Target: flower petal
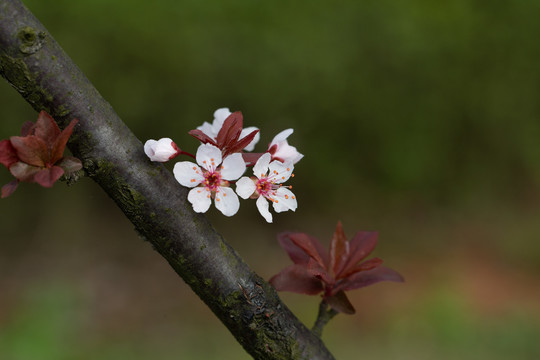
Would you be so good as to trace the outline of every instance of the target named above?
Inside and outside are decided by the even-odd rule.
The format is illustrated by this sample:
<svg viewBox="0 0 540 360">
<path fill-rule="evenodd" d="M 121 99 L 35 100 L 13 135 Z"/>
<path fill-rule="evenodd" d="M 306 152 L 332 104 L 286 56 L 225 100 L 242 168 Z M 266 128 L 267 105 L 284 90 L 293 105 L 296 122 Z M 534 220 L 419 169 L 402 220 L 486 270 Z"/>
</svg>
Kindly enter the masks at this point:
<svg viewBox="0 0 540 360">
<path fill-rule="evenodd" d="M 286 129 L 277 134 L 273 139 L 269 146 L 270 147 L 281 142 L 286 141 L 286 139 L 295 131 L 292 129 Z"/>
<path fill-rule="evenodd" d="M 203 144 L 199 146 L 197 151 L 196 158 L 197 163 L 202 167 L 207 170 L 214 170 L 222 161 L 221 150 L 217 147 L 213 145 L 209 144 Z"/>
<path fill-rule="evenodd" d="M 256 186 L 254 182 L 251 178 L 245 177 L 241 177 L 236 183 L 236 192 L 240 197 L 244 199 L 248 199 L 255 192 L 256 188 Z"/>
<path fill-rule="evenodd" d="M 193 163 L 188 161 L 184 161 L 182 162 L 177 162 L 173 169 L 173 173 L 176 179 L 181 185 L 192 188 L 198 185 L 204 181 L 204 176 L 201 174 L 203 173 L 200 167 Z"/>
<path fill-rule="evenodd" d="M 228 180 L 235 180 L 242 176 L 246 169 L 246 165 L 241 153 L 235 153 L 234 154 L 227 156 L 223 161 L 222 167 L 220 172 L 223 179 Z"/>
<path fill-rule="evenodd" d="M 219 131 L 225 120 L 232 114 L 229 108 L 220 108 L 215 111 L 213 115 L 214 116 L 213 125 L 220 128 L 216 129 Z"/>
<path fill-rule="evenodd" d="M 222 212 L 226 216 L 231 216 L 237 213 L 240 205 L 238 197 L 234 191 L 229 187 L 219 187 L 215 197 L 215 204 L 216 208 Z"/>
<path fill-rule="evenodd" d="M 268 202 L 263 196 L 259 196 L 259 197 L 256 202 L 256 205 L 260 213 L 265 219 L 268 223 L 272 223 L 272 215 L 269 211 L 269 206 Z"/>
<path fill-rule="evenodd" d="M 281 187 L 276 190 L 274 197 L 278 202 L 274 201 L 273 204 L 274 210 L 278 213 L 283 212 L 289 210 L 295 211 L 297 207 L 297 201 L 295 195 L 291 191 L 284 187 Z"/>
<path fill-rule="evenodd" d="M 205 188 L 201 187 L 197 187 L 193 189 L 188 193 L 188 200 L 193 206 L 193 210 L 198 213 L 205 213 L 209 208 L 211 204 L 210 192 Z"/>
<path fill-rule="evenodd" d="M 260 138 L 260 132 L 259 133 L 258 131 L 253 139 L 243 150 L 248 151 L 253 151 L 255 147 L 255 145 L 259 142 Z M 248 127 L 243 129 L 242 130 L 239 139 L 240 140 L 242 139 L 252 132 L 256 130 L 260 130 L 256 127 Z"/>
<path fill-rule="evenodd" d="M 296 264 L 287 267 L 269 280 L 270 284 L 275 287 L 279 291 L 286 291 L 311 295 L 315 295 L 323 291 L 323 286 L 321 281 L 309 274 L 306 267 Z"/>
<path fill-rule="evenodd" d="M 279 161 L 275 160 L 269 164 L 269 175 L 268 177 L 272 179 L 275 183 L 279 184 L 284 182 L 288 180 L 291 176 L 294 169 L 292 162 L 283 163 Z"/>
<path fill-rule="evenodd" d="M 144 151 L 151 161 L 160 162 L 165 162 L 173 158 L 179 154 L 179 150 L 175 143 L 169 138 L 162 138 L 157 141 L 152 139 L 147 141 L 144 146 Z"/>
<path fill-rule="evenodd" d="M 270 165 L 271 155 L 268 153 L 264 153 L 257 161 L 253 168 L 253 172 L 255 176 L 256 176 L 260 179 L 266 176 L 268 171 L 269 163 Z"/>
</svg>

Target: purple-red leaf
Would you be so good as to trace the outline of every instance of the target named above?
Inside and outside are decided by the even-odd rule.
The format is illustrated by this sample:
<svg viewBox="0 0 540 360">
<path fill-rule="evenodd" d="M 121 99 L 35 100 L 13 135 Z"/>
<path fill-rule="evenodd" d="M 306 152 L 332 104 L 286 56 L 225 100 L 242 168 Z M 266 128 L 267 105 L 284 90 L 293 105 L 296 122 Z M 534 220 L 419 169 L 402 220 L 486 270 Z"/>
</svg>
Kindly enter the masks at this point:
<svg viewBox="0 0 540 360">
<path fill-rule="evenodd" d="M 193 129 L 195 130 L 190 130 L 188 133 L 200 141 L 204 144 L 209 143 L 215 146 L 217 146 L 217 143 L 210 137 L 200 130 L 198 129 Z"/>
<path fill-rule="evenodd" d="M 67 156 L 69 157 L 64 157 L 58 162 L 54 165 L 61 167 L 64 171 L 66 173 L 71 173 L 79 170 L 83 167 L 81 161 L 77 158 Z"/>
<path fill-rule="evenodd" d="M 304 266 L 295 264 L 286 268 L 276 275 L 272 277 L 269 281 L 278 291 L 286 291 L 311 295 L 319 294 L 323 289 L 322 282 L 311 275 Z"/>
<path fill-rule="evenodd" d="M 358 232 L 349 243 L 349 252 L 350 254 L 346 264 L 346 268 L 347 270 L 343 270 L 344 272 L 353 267 L 370 254 L 374 249 L 377 243 L 378 239 L 378 232 Z"/>
<path fill-rule="evenodd" d="M 309 256 L 318 262 L 322 267 L 326 268 L 328 263 L 328 255 L 326 251 L 316 239 L 304 233 L 290 233 L 289 236 L 291 240 L 295 245 L 299 247 Z"/>
<path fill-rule="evenodd" d="M 323 281 L 327 286 L 332 287 L 334 286 L 335 282 L 334 278 L 327 272 L 326 268 L 320 265 L 317 261 L 310 257 L 307 267 L 309 273 L 313 276 Z"/>
<path fill-rule="evenodd" d="M 259 131 L 258 129 L 252 132 L 243 138 L 237 141 L 230 144 L 227 149 L 228 154 L 231 154 L 235 153 L 240 152 L 247 146 L 248 146 Z"/>
<path fill-rule="evenodd" d="M 30 121 L 28 121 L 24 123 L 21 128 L 21 135 L 22 137 L 30 135 L 33 135 L 34 129 L 36 124 Z"/>
<path fill-rule="evenodd" d="M 23 162 L 19 161 L 10 166 L 9 170 L 11 173 L 17 180 L 27 182 L 34 182 L 34 178 L 35 174 L 41 170 L 41 167 L 33 166 Z"/>
<path fill-rule="evenodd" d="M 338 275 L 337 274 L 337 278 L 346 278 L 350 276 L 355 273 L 362 271 L 367 271 L 375 268 L 376 267 L 381 265 L 383 261 L 379 258 L 372 258 L 360 264 L 351 267 L 347 267 L 343 272 Z"/>
<path fill-rule="evenodd" d="M 51 143 L 51 158 L 50 163 L 53 164 L 62 158 L 67 142 L 73 131 L 74 127 L 78 122 L 78 119 L 73 119 L 70 123 L 55 139 L 53 143 Z"/>
<path fill-rule="evenodd" d="M 224 122 L 216 138 L 217 143 L 219 148 L 223 150 L 224 148 L 229 147 L 236 142 L 240 135 L 242 130 L 243 124 L 243 117 L 241 112 L 237 111 L 228 116 Z"/>
<path fill-rule="evenodd" d="M 243 158 L 246 164 L 246 166 L 251 166 L 255 165 L 258 160 L 264 153 L 242 153 Z"/>
<path fill-rule="evenodd" d="M 330 307 L 339 312 L 347 314 L 354 314 L 355 310 L 346 295 L 343 291 L 338 291 L 335 295 L 325 298 L 325 300 Z"/>
<path fill-rule="evenodd" d="M 64 174 L 64 170 L 58 166 L 54 166 L 52 167 L 43 169 L 36 173 L 34 177 L 34 181 L 40 185 L 48 188 L 52 187 L 55 182 Z"/>
<path fill-rule="evenodd" d="M 49 159 L 49 151 L 47 146 L 45 142 L 40 138 L 32 135 L 25 137 L 12 136 L 10 139 L 12 145 L 16 151 L 18 158 L 22 161 L 30 165 L 43 167 Z"/>
<path fill-rule="evenodd" d="M 35 126 L 33 130 L 33 134 L 43 140 L 48 146 L 52 146 L 52 145 L 61 132 L 58 126 L 54 120 L 49 114 L 44 111 L 41 111 L 38 116 Z"/>
<path fill-rule="evenodd" d="M 394 270 L 392 269 L 380 266 L 371 270 L 358 272 L 350 276 L 336 287 L 334 290 L 337 291 L 343 290 L 344 291 L 356 289 L 364 287 L 379 282 L 384 281 L 403 282 L 404 280 L 402 276 Z"/>
<path fill-rule="evenodd" d="M 11 195 L 16 189 L 18 185 L 19 181 L 16 179 L 9 183 L 4 185 L 1 190 L 1 198 L 5 198 Z"/>
<path fill-rule="evenodd" d="M 349 246 L 340 220 L 338 222 L 336 229 L 331 241 L 330 248 L 330 267 L 335 274 L 339 273 L 345 264 L 348 254 Z"/>
<path fill-rule="evenodd" d="M 0 142 L 0 163 L 2 164 L 8 168 L 13 164 L 19 161 L 16 151 L 9 140 L 3 140 L 1 141 Z"/>
</svg>

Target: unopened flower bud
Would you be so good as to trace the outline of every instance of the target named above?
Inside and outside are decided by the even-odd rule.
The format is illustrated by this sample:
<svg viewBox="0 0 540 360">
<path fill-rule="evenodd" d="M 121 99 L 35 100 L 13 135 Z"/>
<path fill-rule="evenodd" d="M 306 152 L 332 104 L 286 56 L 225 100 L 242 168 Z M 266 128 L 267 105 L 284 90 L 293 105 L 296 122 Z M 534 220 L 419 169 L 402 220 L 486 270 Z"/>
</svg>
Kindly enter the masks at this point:
<svg viewBox="0 0 540 360">
<path fill-rule="evenodd" d="M 180 154 L 180 150 L 174 142 L 169 138 L 162 138 L 156 141 L 152 139 L 147 141 L 144 146 L 144 151 L 151 161 L 160 162 L 166 162 L 170 160 Z"/>
</svg>

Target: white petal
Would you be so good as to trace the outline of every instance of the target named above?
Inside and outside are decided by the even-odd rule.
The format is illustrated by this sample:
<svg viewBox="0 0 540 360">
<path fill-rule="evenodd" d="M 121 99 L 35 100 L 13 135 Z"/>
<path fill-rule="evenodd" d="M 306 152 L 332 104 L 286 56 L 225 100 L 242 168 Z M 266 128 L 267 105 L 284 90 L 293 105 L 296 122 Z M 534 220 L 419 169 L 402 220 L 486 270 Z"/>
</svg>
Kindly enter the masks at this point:
<svg viewBox="0 0 540 360">
<path fill-rule="evenodd" d="M 303 158 L 303 154 L 299 153 L 295 147 L 288 144 L 286 140 L 282 142 L 277 144 L 277 150 L 273 153 L 273 158 L 278 158 L 286 162 L 290 161 L 294 164 L 298 162 L 299 160 Z"/>
<path fill-rule="evenodd" d="M 182 185 L 188 187 L 194 187 L 198 185 L 205 180 L 202 174 L 203 173 L 200 167 L 193 163 L 188 161 L 184 161 L 182 162 L 177 162 L 173 169 L 173 173 L 177 181 Z"/>
<path fill-rule="evenodd" d="M 196 158 L 198 164 L 207 170 L 213 170 L 221 163 L 222 159 L 221 150 L 215 146 L 210 144 L 203 144 L 199 146 L 197 151 Z"/>
<path fill-rule="evenodd" d="M 295 131 L 292 129 L 286 129 L 277 134 L 273 139 L 269 146 L 269 148 L 274 145 L 284 141 L 286 141 L 286 139 Z"/>
<path fill-rule="evenodd" d="M 295 211 L 297 207 L 297 201 L 295 196 L 289 189 L 282 187 L 276 190 L 276 194 L 274 197 L 278 202 L 274 201 L 273 204 L 274 209 L 277 213 L 289 210 Z"/>
<path fill-rule="evenodd" d="M 271 158 L 271 154 L 269 153 L 265 153 L 259 158 L 253 168 L 254 175 L 258 177 L 259 179 L 266 176 Z"/>
<path fill-rule="evenodd" d="M 256 190 L 256 186 L 254 182 L 251 178 L 245 177 L 241 177 L 236 183 L 236 191 L 238 195 L 244 199 L 248 199 L 255 191 Z"/>
<path fill-rule="evenodd" d="M 216 208 L 222 212 L 226 216 L 231 216 L 237 213 L 240 205 L 238 197 L 234 191 L 229 187 L 219 187 L 215 197 L 215 204 Z"/>
<path fill-rule="evenodd" d="M 178 150 L 174 145 L 173 147 L 174 142 L 169 138 L 162 138 L 153 144 L 153 148 L 154 156 L 150 160 L 160 162 L 165 162 L 169 160 L 178 154 Z"/>
<path fill-rule="evenodd" d="M 201 126 L 197 127 L 197 129 L 202 131 L 205 134 L 212 138 L 215 138 L 217 135 L 217 133 L 213 125 L 207 122 L 204 122 Z"/>
<path fill-rule="evenodd" d="M 260 213 L 265 219 L 268 223 L 272 223 L 272 215 L 269 211 L 269 204 L 267 200 L 262 196 L 259 196 L 259 197 L 256 202 L 257 207 Z"/>
<path fill-rule="evenodd" d="M 260 132 L 257 132 L 253 139 L 243 150 L 248 151 L 253 151 L 255 147 L 255 145 L 259 142 L 260 138 Z M 255 127 L 249 127 L 242 129 L 239 139 L 239 140 L 245 137 L 254 131 L 259 129 Z"/>
<path fill-rule="evenodd" d="M 214 120 L 213 124 L 216 126 L 220 125 L 219 126 L 219 130 L 228 116 L 232 114 L 229 109 L 230 108 L 219 108 L 214 112 L 213 117 L 214 115 Z"/>
<path fill-rule="evenodd" d="M 235 180 L 239 178 L 239 177 L 243 175 L 246 169 L 246 165 L 241 153 L 235 153 L 228 156 L 224 159 L 221 170 L 221 175 L 224 180 Z"/>
<path fill-rule="evenodd" d="M 278 184 L 285 182 L 289 179 L 293 171 L 294 167 L 292 163 L 290 162 L 283 163 L 279 161 L 275 160 L 269 164 L 269 173 L 268 177 Z"/>
<path fill-rule="evenodd" d="M 144 148 L 145 153 L 152 161 L 152 159 L 154 155 L 154 150 L 157 143 L 157 141 L 152 139 L 145 141 Z"/>
<path fill-rule="evenodd" d="M 206 212 L 209 208 L 211 204 L 210 192 L 202 187 L 197 187 L 193 189 L 188 193 L 188 200 L 193 206 L 193 210 L 198 213 L 202 213 Z"/>
</svg>

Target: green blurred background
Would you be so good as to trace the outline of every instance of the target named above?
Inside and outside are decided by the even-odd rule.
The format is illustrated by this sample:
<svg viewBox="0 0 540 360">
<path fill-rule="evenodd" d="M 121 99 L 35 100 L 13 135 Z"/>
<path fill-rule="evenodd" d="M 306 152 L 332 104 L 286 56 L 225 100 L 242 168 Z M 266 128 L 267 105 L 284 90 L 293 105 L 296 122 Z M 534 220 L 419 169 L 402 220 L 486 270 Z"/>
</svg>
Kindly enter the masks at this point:
<svg viewBox="0 0 540 360">
<path fill-rule="evenodd" d="M 306 156 L 296 167 L 292 185 L 300 203 L 297 212 L 274 215 L 274 224 L 265 223 L 252 202 L 244 201 L 238 214 L 228 219 L 212 208 L 207 214 L 217 228 L 257 272 L 267 279 L 290 262 L 275 240 L 276 233 L 286 230 L 307 232 L 327 243 L 338 220 L 342 220 L 349 238 L 358 230 L 378 230 L 380 242 L 375 254 L 404 275 L 406 284 L 384 283 L 349 293 L 358 314 L 337 317 L 326 327 L 323 338 L 337 359 L 540 359 L 540 78 L 540 1 L 460 0 L 271 1 L 249 0 L 216 1 L 160 0 L 156 2 L 127 0 L 58 1 L 26 0 L 27 4 L 140 139 L 171 137 L 184 149 L 195 153 L 198 142 L 186 133 L 211 117 L 219 106 L 243 111 L 246 126 L 259 126 L 262 137 L 258 149 L 263 150 L 277 132 L 290 127 L 296 130 L 289 140 Z M 69 189 L 63 182 L 48 191 L 33 184 L 22 184 L 13 196 L 0 202 L 0 360 L 61 359 L 250 359 L 229 333 L 149 245 L 139 238 L 111 200 L 91 180 L 83 179 Z M 0 81 L 0 140 L 18 133 L 22 122 L 36 119 L 36 114 L 4 80 Z M 282 298 L 308 326 L 313 325 L 319 298 L 283 293 Z M 0 171 L 0 183 L 11 181 L 6 169 Z"/>
</svg>

